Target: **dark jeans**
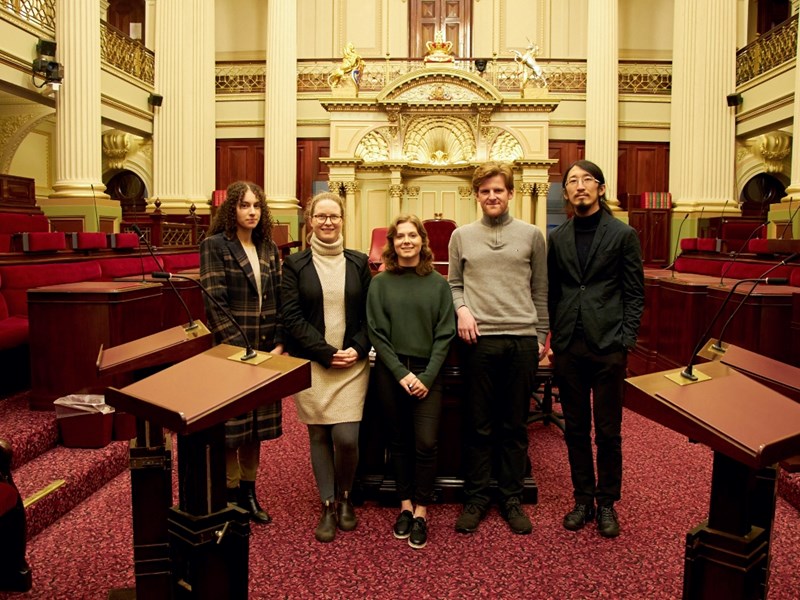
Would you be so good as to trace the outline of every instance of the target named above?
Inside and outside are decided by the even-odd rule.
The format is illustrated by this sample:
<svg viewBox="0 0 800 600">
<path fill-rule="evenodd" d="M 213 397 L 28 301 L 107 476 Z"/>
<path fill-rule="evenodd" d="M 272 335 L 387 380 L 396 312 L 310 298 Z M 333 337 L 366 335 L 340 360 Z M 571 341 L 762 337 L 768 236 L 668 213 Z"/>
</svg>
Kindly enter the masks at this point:
<svg viewBox="0 0 800 600">
<path fill-rule="evenodd" d="M 538 362 L 538 342 L 536 336 L 479 336 L 476 344 L 465 346 L 463 365 L 466 390 L 464 411 L 465 423 L 465 480 L 464 489 L 467 502 L 485 509 L 490 502 L 489 485 L 494 466 L 500 498 L 503 502 L 514 497 L 521 498 L 528 461 L 527 453 L 528 443 L 527 421 Z"/>
<path fill-rule="evenodd" d="M 389 370 L 377 359 L 375 365 L 375 382 L 382 402 L 384 421 L 389 438 L 389 445 L 396 478 L 398 496 L 400 500 L 414 499 L 418 504 L 428 506 L 433 500 L 434 485 L 437 463 L 439 426 L 442 408 L 442 385 L 438 376 L 425 399 L 418 399 L 405 392 Z M 401 358 L 410 371 L 416 374 L 424 372 L 428 359 Z"/>
<path fill-rule="evenodd" d="M 619 351 L 606 354 L 596 354 L 589 349 L 583 337 L 576 337 L 565 352 L 554 354 L 554 370 L 566 427 L 565 435 L 571 472 L 575 501 L 579 503 L 590 504 L 594 501 L 600 506 L 609 505 L 620 499 L 622 471 L 621 433 L 623 386 L 626 371 L 627 351 Z M 597 480 L 595 474 L 591 440 L 592 415 L 594 417 L 595 441 L 597 448 Z"/>
</svg>

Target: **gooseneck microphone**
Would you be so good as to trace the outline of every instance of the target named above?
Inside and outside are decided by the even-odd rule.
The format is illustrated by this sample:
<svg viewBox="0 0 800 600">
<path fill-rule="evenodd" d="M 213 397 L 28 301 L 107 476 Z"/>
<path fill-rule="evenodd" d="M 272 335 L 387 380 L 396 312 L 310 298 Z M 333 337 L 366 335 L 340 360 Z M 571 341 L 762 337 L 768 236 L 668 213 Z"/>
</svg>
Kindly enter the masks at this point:
<svg viewBox="0 0 800 600">
<path fill-rule="evenodd" d="M 753 229 L 744 242 L 731 256 L 731 261 L 723 271 L 722 271 L 719 285 L 724 287 L 724 278 L 739 256 L 746 248 L 750 240 L 760 231 L 762 227 L 768 226 L 770 222 L 769 220 L 759 225 L 754 229 Z"/>
<path fill-rule="evenodd" d="M 748 283 L 771 285 L 784 285 L 788 283 L 788 278 L 757 278 L 743 279 L 736 282 L 731 288 L 720 307 L 711 320 L 707 328 L 703 333 L 694 349 L 685 369 L 679 374 L 683 378 L 692 381 L 697 381 L 698 377 L 692 373 L 695 359 L 709 335 L 711 330 L 737 288 L 744 283 Z"/>
<path fill-rule="evenodd" d="M 800 210 L 800 205 L 793 213 L 791 210 L 791 198 L 790 200 L 789 207 L 790 217 L 788 221 L 785 225 L 782 231 L 781 236 L 777 239 L 784 239 L 787 231 L 793 224 L 794 218 Z"/>
<path fill-rule="evenodd" d="M 721 329 L 717 341 L 710 347 L 716 351 L 722 353 L 726 351 L 723 345 L 723 338 L 727 328 L 737 313 L 754 291 L 758 285 L 756 282 L 739 302 Z M 800 255 L 800 253 L 794 253 L 789 256 L 770 268 L 760 275 L 760 278 L 764 278 L 770 273 L 780 267 L 785 265 L 793 260 Z M 772 283 L 781 278 L 771 278 Z"/>
<path fill-rule="evenodd" d="M 220 304 L 218 300 L 207 290 L 205 286 L 195 279 L 185 276 L 174 274 L 167 272 L 156 271 L 151 274 L 154 279 L 172 280 L 173 278 L 186 280 L 191 282 L 201 289 L 202 293 L 206 295 L 236 328 L 240 334 L 244 342 L 245 348 L 245 354 L 239 359 L 245 361 L 255 358 L 258 354 L 252 346 L 240 324 L 236 320 L 227 308 Z"/>
<path fill-rule="evenodd" d="M 684 216 L 684 217 L 681 221 L 676 238 L 673 261 L 669 267 L 672 272 L 670 277 L 674 279 L 675 275 L 675 271 L 678 254 L 678 250 L 681 238 L 680 235 L 684 224 L 688 218 L 689 214 L 688 211 Z"/>
<path fill-rule="evenodd" d="M 168 280 L 169 286 L 177 297 L 180 303 L 187 314 L 189 319 L 188 324 L 184 330 L 188 332 L 197 329 L 198 325 L 194 321 L 191 312 L 180 294 L 171 280 Z M 131 224 L 131 228 L 136 233 L 139 238 L 140 244 L 143 243 L 147 248 L 156 265 L 160 264 L 158 259 L 152 247 L 137 224 Z M 143 270 L 143 282 L 144 280 L 144 268 Z"/>
</svg>

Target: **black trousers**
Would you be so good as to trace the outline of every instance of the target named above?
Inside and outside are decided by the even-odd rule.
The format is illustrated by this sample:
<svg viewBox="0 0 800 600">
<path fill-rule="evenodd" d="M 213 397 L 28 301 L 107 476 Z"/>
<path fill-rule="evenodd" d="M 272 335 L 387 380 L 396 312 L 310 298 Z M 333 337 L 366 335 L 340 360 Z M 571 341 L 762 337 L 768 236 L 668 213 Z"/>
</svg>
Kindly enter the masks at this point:
<svg viewBox="0 0 800 600">
<path fill-rule="evenodd" d="M 538 363 L 538 341 L 536 336 L 479 336 L 476 344 L 466 345 L 463 356 L 464 378 L 466 388 L 464 413 L 465 427 L 464 465 L 465 479 L 464 490 L 467 502 L 485 509 L 490 502 L 489 487 L 492 472 L 496 476 L 500 500 L 504 502 L 512 497 L 521 498 L 528 464 L 528 439 L 527 422 Z"/>
<path fill-rule="evenodd" d="M 438 437 L 442 406 L 442 385 L 438 375 L 424 399 L 419 399 L 407 393 L 379 359 L 375 363 L 375 383 L 382 401 L 384 424 L 389 437 L 389 444 L 396 480 L 399 500 L 412 500 L 421 505 L 427 506 L 433 502 L 438 452 Z M 410 371 L 417 374 L 425 370 L 429 360 L 411 357 L 400 357 Z"/>
<path fill-rule="evenodd" d="M 621 430 L 622 414 L 623 384 L 626 372 L 627 352 L 623 350 L 606 354 L 596 354 L 589 349 L 583 336 L 576 336 L 565 352 L 553 354 L 554 373 L 559 392 L 565 424 L 565 439 L 567 446 L 575 501 L 584 504 L 596 502 L 599 507 L 609 505 L 620 499 L 622 474 Z M 597 454 L 597 477 L 595 473 L 591 437 L 592 417 L 594 421 Z"/>
</svg>

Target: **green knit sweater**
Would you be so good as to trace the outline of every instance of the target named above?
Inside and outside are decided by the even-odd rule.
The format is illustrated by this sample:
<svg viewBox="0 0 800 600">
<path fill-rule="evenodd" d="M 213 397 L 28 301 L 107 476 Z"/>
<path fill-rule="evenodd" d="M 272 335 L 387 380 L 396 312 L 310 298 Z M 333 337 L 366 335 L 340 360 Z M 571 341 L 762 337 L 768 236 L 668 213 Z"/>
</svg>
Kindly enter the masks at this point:
<svg viewBox="0 0 800 600">
<path fill-rule="evenodd" d="M 418 276 L 412 268 L 401 273 L 383 272 L 377 275 L 370 284 L 367 301 L 367 315 L 370 340 L 376 351 L 378 359 L 384 363 L 398 381 L 410 372 L 398 359 L 399 355 L 429 359 L 425 372 L 415 374 L 425 386 L 430 388 L 447 355 L 450 342 L 455 334 L 455 320 L 452 296 L 446 280 L 435 271 L 424 277 Z"/>
</svg>

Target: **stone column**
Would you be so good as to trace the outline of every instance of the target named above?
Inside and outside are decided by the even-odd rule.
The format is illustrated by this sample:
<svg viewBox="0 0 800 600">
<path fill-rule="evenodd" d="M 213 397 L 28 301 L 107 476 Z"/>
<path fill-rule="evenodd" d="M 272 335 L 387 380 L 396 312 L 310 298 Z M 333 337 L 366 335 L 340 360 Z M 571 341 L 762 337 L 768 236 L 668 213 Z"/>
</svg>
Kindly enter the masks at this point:
<svg viewBox="0 0 800 600">
<path fill-rule="evenodd" d="M 673 54 L 672 117 L 670 136 L 670 186 L 675 212 L 697 212 L 703 209 L 706 217 L 718 214 L 725 206 L 725 215 L 739 213 L 735 191 L 735 121 L 736 107 L 727 107 L 726 96 L 735 92 L 736 28 L 736 4 L 727 0 L 676 0 L 675 6 Z"/>
<path fill-rule="evenodd" d="M 550 187 L 550 183 L 546 181 L 541 182 L 537 182 L 535 186 L 536 202 L 534 217 L 535 218 L 534 223 L 540 227 L 545 235 L 547 235 L 547 200 Z"/>
<path fill-rule="evenodd" d="M 785 223 L 775 228 L 776 233 L 771 235 L 782 236 L 785 225 L 793 215 L 792 205 L 800 206 L 800 68 L 795 68 L 793 112 L 793 123 L 797 125 L 793 129 L 791 156 L 791 181 L 789 186 L 786 190 L 786 195 L 782 200 L 780 206 L 770 206 L 770 220 L 774 223 Z M 800 219 L 797 224 L 792 220 L 791 235 L 786 231 L 785 237 L 800 238 Z M 796 54 L 796 65 L 800 65 L 800 27 L 798 27 L 798 34 Z M 793 14 L 796 10 L 797 2 L 793 2 Z"/>
<path fill-rule="evenodd" d="M 110 201 L 102 181 L 101 164 L 101 93 L 100 25 L 97 0 L 56 0 L 56 38 L 58 42 L 57 59 L 64 67 L 64 78 L 59 90 L 54 92 L 56 101 L 56 167 L 54 192 L 43 205 L 45 212 L 53 221 L 83 219 L 83 231 L 113 231 L 121 215 L 119 202 Z"/>
<path fill-rule="evenodd" d="M 155 46 L 156 8 L 156 0 L 146 0 L 145 5 L 144 39 L 142 41 L 147 48 L 153 50 Z"/>
<path fill-rule="evenodd" d="M 351 181 L 345 181 L 343 185 L 345 192 L 345 212 L 346 216 L 345 225 L 345 244 L 349 243 L 354 247 L 360 247 L 359 243 L 360 223 L 356 214 L 356 195 L 359 185 L 358 181 L 353 180 Z"/>
<path fill-rule="evenodd" d="M 516 216 L 527 223 L 533 223 L 535 218 L 535 209 L 533 205 L 532 195 L 533 195 L 535 184 L 531 182 L 523 182 L 516 186 L 514 197 L 517 205 Z"/>
<path fill-rule="evenodd" d="M 162 213 L 188 214 L 192 204 L 196 205 L 198 212 L 210 212 L 208 202 L 215 187 L 215 100 L 214 77 L 215 60 L 214 37 L 214 4 L 210 2 L 195 2 L 191 0 L 174 0 L 158 3 L 158 14 L 155 25 L 156 53 L 155 92 L 163 96 L 163 106 L 154 107 L 154 189 L 149 202 L 159 199 Z"/>
<path fill-rule="evenodd" d="M 618 146 L 618 0 L 593 0 L 588 3 L 587 78 L 586 101 L 586 142 L 585 157 L 599 165 L 603 171 L 606 181 L 606 196 L 609 206 L 614 210 L 619 210 L 619 202 L 617 198 Z"/>
<path fill-rule="evenodd" d="M 266 81 L 264 159 L 264 188 L 271 212 L 296 213 L 299 205 L 296 195 L 296 164 L 297 148 L 296 131 L 297 115 L 296 82 L 297 74 L 296 3 L 279 0 L 267 0 Z M 353 215 L 348 207 L 347 228 L 354 226 Z"/>
<path fill-rule="evenodd" d="M 401 184 L 392 184 L 389 186 L 390 206 L 389 218 L 393 218 L 402 212 L 402 200 L 404 188 Z"/>
</svg>

